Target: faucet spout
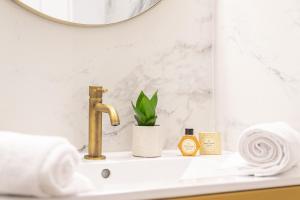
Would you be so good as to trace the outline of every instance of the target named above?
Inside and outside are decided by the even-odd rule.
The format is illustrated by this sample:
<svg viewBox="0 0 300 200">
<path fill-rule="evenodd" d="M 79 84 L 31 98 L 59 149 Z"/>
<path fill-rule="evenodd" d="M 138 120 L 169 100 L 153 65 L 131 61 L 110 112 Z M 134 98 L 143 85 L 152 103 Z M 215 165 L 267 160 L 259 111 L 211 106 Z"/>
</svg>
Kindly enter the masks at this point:
<svg viewBox="0 0 300 200">
<path fill-rule="evenodd" d="M 95 110 L 99 112 L 101 112 L 108 113 L 109 115 L 110 121 L 112 126 L 116 126 L 120 125 L 120 120 L 117 112 L 112 106 L 107 104 L 97 103 L 95 106 Z"/>
</svg>

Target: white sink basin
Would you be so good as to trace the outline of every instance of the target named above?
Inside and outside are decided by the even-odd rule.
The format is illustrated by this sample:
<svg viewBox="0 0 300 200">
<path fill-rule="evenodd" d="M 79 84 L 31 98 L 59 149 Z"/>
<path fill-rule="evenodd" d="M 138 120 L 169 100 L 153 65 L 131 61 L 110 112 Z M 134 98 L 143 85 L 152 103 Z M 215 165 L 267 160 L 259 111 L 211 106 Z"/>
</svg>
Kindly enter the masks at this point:
<svg viewBox="0 0 300 200">
<path fill-rule="evenodd" d="M 231 153 L 227 153 L 217 156 L 181 157 L 177 151 L 165 151 L 162 157 L 158 158 L 140 158 L 132 157 L 129 152 L 109 153 L 105 154 L 108 159 L 101 161 L 92 161 L 84 160 L 79 167 L 78 171 L 88 177 L 95 184 L 95 190 L 88 193 L 81 194 L 75 197 L 70 197 L 58 198 L 61 200 L 131 200 L 153 199 L 186 196 L 201 195 L 217 193 L 257 189 L 287 186 L 294 185 L 300 185 L 300 167 L 295 168 L 289 172 L 279 176 L 273 177 L 254 177 L 240 176 L 236 175 L 238 170 L 234 167 L 237 163 L 235 155 Z M 9 197 L 0 197 L 0 200 L 32 200 L 36 198 Z M 109 178 L 102 178 L 102 171 L 107 168 L 110 172 Z M 56 198 L 45 198 L 43 200 L 53 200 Z"/>
<path fill-rule="evenodd" d="M 109 199 L 123 200 L 130 199 L 148 199 L 174 197 L 206 194 L 236 191 L 294 185 L 300 184 L 300 169 L 296 168 L 296 172 L 291 172 L 281 176 L 264 178 L 240 176 L 236 175 L 237 170 L 233 167 L 232 162 L 235 157 L 233 153 L 226 153 L 220 156 L 208 156 L 186 157 L 179 156 L 178 151 L 165 151 L 162 157 L 158 158 L 142 158 L 132 157 L 129 152 L 113 153 L 106 154 L 107 159 L 103 161 L 84 161 L 79 168 L 80 173 L 84 174 L 92 180 L 96 186 L 96 190 L 92 193 L 80 195 L 82 197 L 110 200 Z M 108 178 L 102 178 L 102 172 L 104 169 L 108 169 L 111 173 Z"/>
<path fill-rule="evenodd" d="M 165 153 L 165 158 L 139 158 L 133 157 L 128 153 L 113 153 L 107 155 L 107 160 L 103 161 L 84 161 L 79 170 L 80 172 L 90 178 L 101 191 L 116 190 L 116 189 L 121 190 L 136 189 L 140 188 L 140 189 L 152 187 L 156 188 L 159 186 L 169 184 L 173 184 L 178 181 L 178 178 L 181 177 L 191 161 L 191 158 L 185 158 L 173 156 L 174 157 L 167 157 Z M 110 170 L 110 175 L 107 179 L 102 177 L 102 171 L 106 169 Z M 126 157 L 127 159 L 123 159 Z"/>
</svg>

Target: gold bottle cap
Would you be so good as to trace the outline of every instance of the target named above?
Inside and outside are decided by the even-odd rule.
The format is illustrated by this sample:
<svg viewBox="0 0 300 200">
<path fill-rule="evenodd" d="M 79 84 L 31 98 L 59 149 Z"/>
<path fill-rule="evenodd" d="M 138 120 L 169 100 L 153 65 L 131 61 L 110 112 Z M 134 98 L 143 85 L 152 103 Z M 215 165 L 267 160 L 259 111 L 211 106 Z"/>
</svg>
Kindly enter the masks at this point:
<svg viewBox="0 0 300 200">
<path fill-rule="evenodd" d="M 194 133 L 194 129 L 188 128 L 186 128 L 185 131 L 185 135 L 193 135 Z"/>
</svg>

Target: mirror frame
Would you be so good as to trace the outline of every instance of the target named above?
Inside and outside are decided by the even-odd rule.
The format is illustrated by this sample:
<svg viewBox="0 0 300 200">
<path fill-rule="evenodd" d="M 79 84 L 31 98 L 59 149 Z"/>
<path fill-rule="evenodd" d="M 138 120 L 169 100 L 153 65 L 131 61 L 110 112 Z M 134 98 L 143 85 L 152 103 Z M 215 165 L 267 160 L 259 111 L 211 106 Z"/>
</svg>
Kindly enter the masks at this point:
<svg viewBox="0 0 300 200">
<path fill-rule="evenodd" d="M 31 7 L 24 3 L 19 0 L 11 0 L 13 1 L 18 5 L 28 11 L 34 14 L 47 20 L 61 24 L 72 26 L 85 27 L 99 27 L 112 25 L 128 21 L 137 17 L 147 12 L 159 4 L 162 0 L 158 0 L 158 2 L 153 5 L 143 12 L 140 13 L 130 18 L 120 21 L 110 23 L 106 24 L 85 24 L 73 22 L 71 22 L 53 17 L 43 13 Z"/>
</svg>

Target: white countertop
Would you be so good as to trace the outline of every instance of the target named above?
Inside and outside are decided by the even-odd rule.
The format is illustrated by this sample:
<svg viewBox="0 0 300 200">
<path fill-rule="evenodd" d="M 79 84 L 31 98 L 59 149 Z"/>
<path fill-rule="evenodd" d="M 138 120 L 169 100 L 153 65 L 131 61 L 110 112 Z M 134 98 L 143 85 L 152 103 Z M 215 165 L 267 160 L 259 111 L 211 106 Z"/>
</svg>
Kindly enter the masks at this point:
<svg viewBox="0 0 300 200">
<path fill-rule="evenodd" d="M 111 153 L 107 154 L 107 160 L 103 161 L 85 161 L 81 166 L 81 172 L 92 179 L 95 183 L 97 189 L 92 192 L 79 195 L 75 197 L 68 197 L 60 198 L 61 200 L 82 199 L 86 200 L 99 199 L 111 200 L 148 199 L 198 195 L 227 192 L 268 188 L 298 185 L 300 185 L 300 167 L 296 167 L 287 173 L 272 177 L 237 176 L 234 172 L 236 169 L 232 167 L 234 154 L 228 153 L 218 156 L 200 156 L 195 158 L 178 156 L 178 152 L 172 151 L 165 151 L 162 157 L 149 159 L 132 157 L 129 152 Z M 106 180 L 98 177 L 104 167 L 110 169 L 113 176 Z M 1 196 L 0 200 L 27 200 L 32 198 Z"/>
</svg>

